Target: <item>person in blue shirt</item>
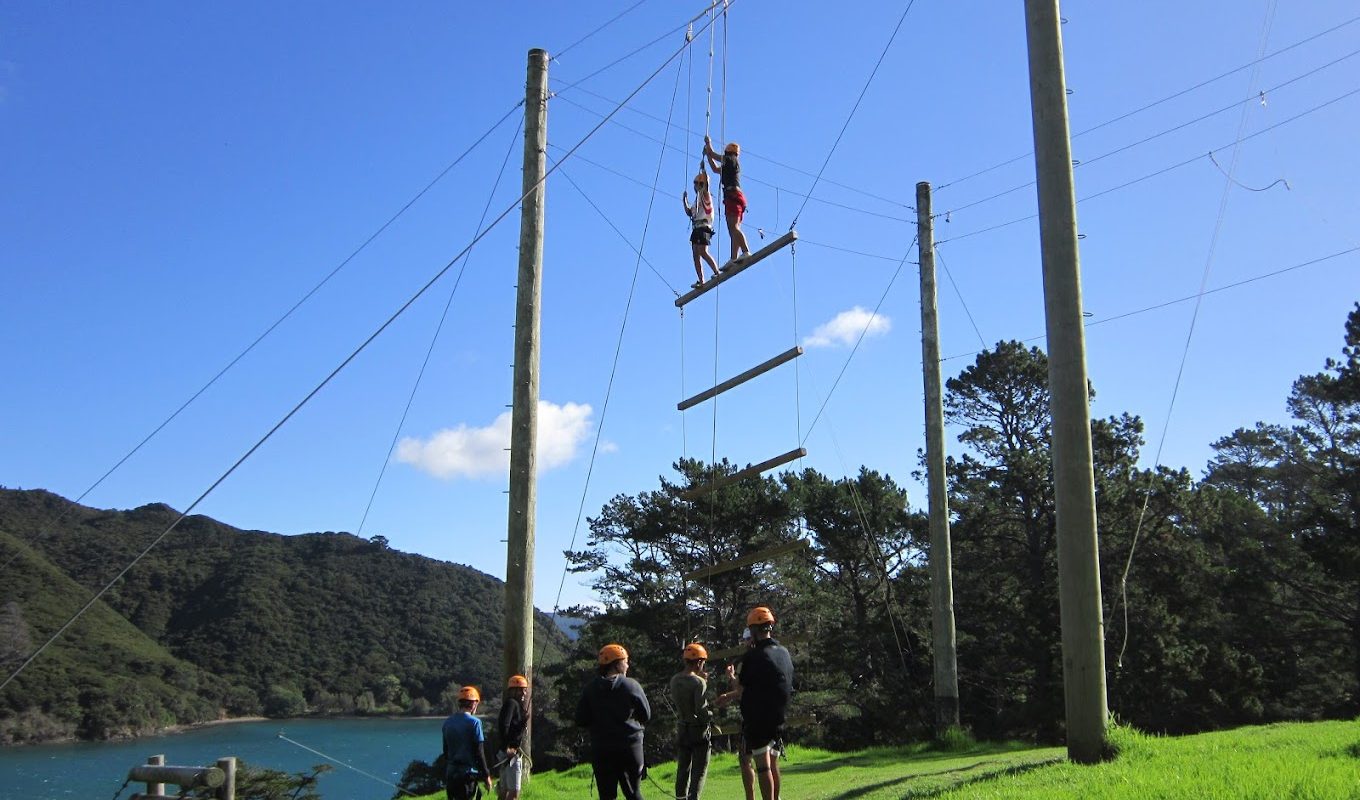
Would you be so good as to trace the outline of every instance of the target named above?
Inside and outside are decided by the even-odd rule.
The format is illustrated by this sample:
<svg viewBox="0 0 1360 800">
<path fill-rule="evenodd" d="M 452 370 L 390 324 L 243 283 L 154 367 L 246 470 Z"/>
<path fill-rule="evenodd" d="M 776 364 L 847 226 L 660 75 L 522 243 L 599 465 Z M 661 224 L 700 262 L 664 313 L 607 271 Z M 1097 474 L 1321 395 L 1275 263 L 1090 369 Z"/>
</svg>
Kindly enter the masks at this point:
<svg viewBox="0 0 1360 800">
<path fill-rule="evenodd" d="M 447 718 L 442 727 L 443 753 L 445 761 L 445 783 L 448 800 L 473 800 L 480 796 L 480 786 L 484 784 L 489 793 L 492 787 L 491 776 L 484 749 L 485 738 L 481 721 L 474 715 L 481 700 L 478 688 L 471 686 L 463 686 L 458 693 L 458 711 Z"/>
</svg>

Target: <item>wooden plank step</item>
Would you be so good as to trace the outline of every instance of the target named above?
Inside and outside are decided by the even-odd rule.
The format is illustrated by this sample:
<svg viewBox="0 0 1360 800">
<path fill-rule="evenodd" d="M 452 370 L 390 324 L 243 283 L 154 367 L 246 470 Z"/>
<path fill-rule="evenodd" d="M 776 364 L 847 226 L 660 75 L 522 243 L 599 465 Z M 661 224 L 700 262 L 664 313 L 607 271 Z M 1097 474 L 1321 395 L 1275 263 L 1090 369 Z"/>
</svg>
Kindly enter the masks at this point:
<svg viewBox="0 0 1360 800">
<path fill-rule="evenodd" d="M 720 488 L 740 481 L 748 477 L 758 475 L 782 465 L 806 456 L 807 450 L 801 447 L 747 467 L 712 481 L 681 492 L 679 496 L 684 500 L 694 500 Z"/>
<path fill-rule="evenodd" d="M 802 355 L 804 351 L 801 346 L 796 346 L 784 352 L 715 386 L 677 404 L 677 409 L 683 411 L 763 374 Z"/>
<path fill-rule="evenodd" d="M 711 279 L 673 301 L 676 307 L 682 307 L 702 295 L 798 239 L 796 231 L 789 231 L 764 247 L 751 253 L 745 257 L 725 264 L 717 277 Z"/>
<path fill-rule="evenodd" d="M 728 561 L 723 562 L 696 570 L 683 576 L 684 580 L 691 581 L 762 562 L 770 560 L 781 555 L 799 550 L 808 547 L 809 541 L 801 538 L 790 542 L 787 542 Z"/>
</svg>

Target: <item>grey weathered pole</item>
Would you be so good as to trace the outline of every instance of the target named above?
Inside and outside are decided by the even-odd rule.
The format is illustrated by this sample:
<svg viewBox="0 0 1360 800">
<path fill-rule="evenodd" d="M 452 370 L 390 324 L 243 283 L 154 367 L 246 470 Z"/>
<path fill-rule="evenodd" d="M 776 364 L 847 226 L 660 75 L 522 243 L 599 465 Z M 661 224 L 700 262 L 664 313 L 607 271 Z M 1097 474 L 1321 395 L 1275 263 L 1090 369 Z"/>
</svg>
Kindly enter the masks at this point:
<svg viewBox="0 0 1360 800">
<path fill-rule="evenodd" d="M 1107 705 L 1103 627 L 1088 388 L 1083 327 L 1075 203 L 1058 0 L 1025 0 L 1026 19 L 1046 316 L 1059 579 L 1064 684 L 1068 755 L 1079 763 L 1099 762 L 1106 752 Z"/>
<path fill-rule="evenodd" d="M 952 563 L 945 462 L 945 448 L 937 299 L 934 262 L 931 192 L 929 182 L 918 182 L 916 189 L 925 417 L 928 509 L 929 515 L 933 661 L 934 669 L 935 722 L 937 735 L 960 724 L 955 623 L 953 610 Z"/>
<path fill-rule="evenodd" d="M 533 678 L 533 569 L 535 545 L 537 408 L 539 396 L 540 308 L 543 243 L 546 155 L 547 53 L 540 48 L 528 52 L 524 136 L 523 197 L 519 248 L 512 402 L 511 457 L 510 466 L 505 623 L 504 628 L 504 676 L 519 674 Z M 530 731 L 526 730 L 523 749 L 530 753 Z"/>
</svg>

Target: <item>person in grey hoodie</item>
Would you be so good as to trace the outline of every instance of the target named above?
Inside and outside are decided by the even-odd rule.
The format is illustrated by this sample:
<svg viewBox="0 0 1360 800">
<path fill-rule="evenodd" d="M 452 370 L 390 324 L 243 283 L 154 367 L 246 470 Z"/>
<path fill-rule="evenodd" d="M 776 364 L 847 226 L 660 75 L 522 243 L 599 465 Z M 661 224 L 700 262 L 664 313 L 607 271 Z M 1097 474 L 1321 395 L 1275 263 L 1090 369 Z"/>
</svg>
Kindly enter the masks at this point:
<svg viewBox="0 0 1360 800">
<path fill-rule="evenodd" d="M 598 676 L 585 687 L 576 711 L 575 720 L 578 725 L 589 730 L 592 748 L 592 765 L 600 800 L 614 800 L 621 788 L 624 800 L 641 800 L 640 784 L 644 773 L 643 750 L 643 731 L 651 716 L 651 709 L 644 691 L 638 682 L 625 676 L 629 666 L 628 652 L 620 644 L 607 644 L 598 652 Z"/>
</svg>

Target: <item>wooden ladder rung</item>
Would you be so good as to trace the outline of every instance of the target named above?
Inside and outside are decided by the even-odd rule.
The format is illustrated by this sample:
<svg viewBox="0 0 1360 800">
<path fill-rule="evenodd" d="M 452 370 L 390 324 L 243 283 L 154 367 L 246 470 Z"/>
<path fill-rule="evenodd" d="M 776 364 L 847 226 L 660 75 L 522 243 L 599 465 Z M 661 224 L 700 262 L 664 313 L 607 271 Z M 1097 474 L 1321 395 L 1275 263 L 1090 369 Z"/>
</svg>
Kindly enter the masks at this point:
<svg viewBox="0 0 1360 800">
<path fill-rule="evenodd" d="M 720 394 L 777 367 L 802 355 L 803 351 L 802 346 L 796 346 L 734 377 L 677 404 L 677 409 L 683 411 Z"/>
<path fill-rule="evenodd" d="M 733 277 L 763 259 L 795 241 L 798 237 L 796 231 L 791 230 L 760 249 L 735 262 L 729 262 L 718 276 L 709 280 L 678 298 L 674 302 L 675 307 L 681 307 Z"/>
<path fill-rule="evenodd" d="M 708 483 L 691 488 L 680 493 L 680 498 L 684 500 L 694 500 L 720 488 L 740 481 L 748 477 L 755 476 L 782 465 L 806 456 L 808 451 L 801 447 L 742 469 L 734 473 L 720 477 Z"/>
<path fill-rule="evenodd" d="M 683 576 L 684 580 L 691 581 L 762 562 L 807 547 L 809 543 L 807 539 L 799 539 L 778 545 L 728 561 L 723 562 L 691 572 Z"/>
</svg>

